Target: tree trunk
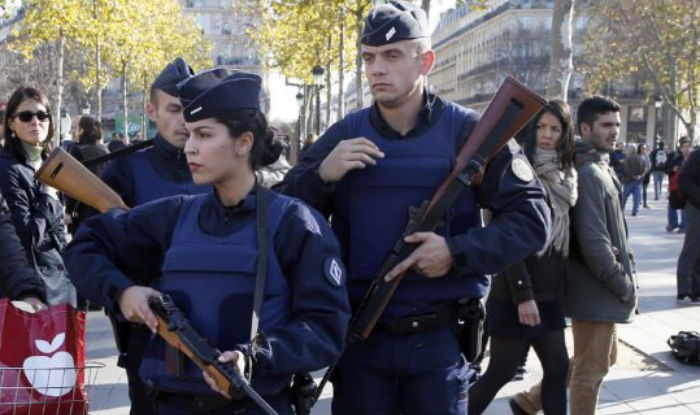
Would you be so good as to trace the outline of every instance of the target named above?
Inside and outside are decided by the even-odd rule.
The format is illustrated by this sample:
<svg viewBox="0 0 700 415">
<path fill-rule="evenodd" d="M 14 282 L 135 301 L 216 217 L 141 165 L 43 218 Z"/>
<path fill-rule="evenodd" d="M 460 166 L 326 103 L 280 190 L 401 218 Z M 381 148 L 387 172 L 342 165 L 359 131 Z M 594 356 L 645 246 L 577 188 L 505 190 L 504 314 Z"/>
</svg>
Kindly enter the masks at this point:
<svg viewBox="0 0 700 415">
<path fill-rule="evenodd" d="M 565 102 L 567 101 L 569 84 L 573 69 L 572 31 L 573 31 L 574 12 L 575 0 L 555 0 L 554 8 L 552 16 L 551 33 L 551 44 L 550 67 L 546 91 L 546 95 L 549 99 L 560 98 Z"/>
<path fill-rule="evenodd" d="M 122 63 L 122 94 L 123 116 L 123 131 L 124 141 L 127 145 L 130 141 L 128 131 L 128 114 L 127 91 L 126 64 L 126 63 Z"/>
<path fill-rule="evenodd" d="M 102 122 L 102 101 L 101 94 L 102 90 L 100 78 L 101 68 L 101 50 L 99 32 L 98 30 L 95 47 L 95 65 L 96 71 L 95 94 L 96 120 Z M 98 21 L 97 0 L 93 0 L 93 12 L 95 21 Z"/>
<path fill-rule="evenodd" d="M 331 74 L 331 66 L 329 62 L 326 66 L 326 107 L 325 128 L 328 128 L 330 126 L 331 110 L 332 95 Z M 321 129 L 322 132 L 325 129 Z"/>
<path fill-rule="evenodd" d="M 363 64 L 361 52 L 361 37 L 363 28 L 364 8 L 358 8 L 356 15 L 356 31 L 357 35 L 356 44 L 357 51 L 356 56 L 356 77 L 355 81 L 356 91 L 356 101 L 357 109 L 360 109 L 364 107 L 363 101 L 362 78 L 362 68 Z"/>
<path fill-rule="evenodd" d="M 430 15 L 430 6 L 431 0 L 422 0 L 421 3 L 421 7 L 425 12 L 427 19 L 429 19 Z"/>
<path fill-rule="evenodd" d="M 102 89 L 100 80 L 101 66 L 101 58 L 99 38 L 98 37 L 96 44 L 95 54 L 96 68 L 95 99 L 96 103 L 96 120 L 102 122 L 102 99 L 101 95 Z"/>
<path fill-rule="evenodd" d="M 141 123 L 141 135 L 144 140 L 148 139 L 148 135 L 147 126 L 148 119 L 146 115 L 147 114 L 148 90 L 147 77 L 145 73 L 143 75 L 142 104 Z"/>
<path fill-rule="evenodd" d="M 57 87 L 56 108 L 54 118 L 57 128 L 54 134 L 55 145 L 59 146 L 61 141 L 62 115 L 61 117 L 62 109 L 63 81 L 63 72 L 65 48 L 65 39 L 61 30 L 58 41 L 58 52 L 57 75 Z"/>
<path fill-rule="evenodd" d="M 339 81 L 338 90 L 338 106 L 337 121 L 341 120 L 344 116 L 345 109 L 344 106 L 344 40 L 345 34 L 344 21 L 341 14 L 340 25 L 339 48 L 339 66 L 338 77 Z"/>
</svg>

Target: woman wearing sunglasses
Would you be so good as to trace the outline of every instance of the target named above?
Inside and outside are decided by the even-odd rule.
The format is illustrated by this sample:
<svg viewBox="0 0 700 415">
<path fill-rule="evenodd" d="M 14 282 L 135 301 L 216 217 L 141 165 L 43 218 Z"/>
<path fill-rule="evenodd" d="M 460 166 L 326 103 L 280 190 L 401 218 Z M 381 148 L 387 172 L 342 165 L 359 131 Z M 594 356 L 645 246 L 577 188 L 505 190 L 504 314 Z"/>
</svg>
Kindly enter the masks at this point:
<svg viewBox="0 0 700 415">
<path fill-rule="evenodd" d="M 46 286 L 48 305 L 67 303 L 75 305 L 76 301 L 75 289 L 68 279 L 62 258 L 61 252 L 66 244 L 66 231 L 63 221 L 63 207 L 56 190 L 45 185 L 34 179 L 35 172 L 40 166 L 47 155 L 51 145 L 50 139 L 53 134 L 53 123 L 46 96 L 39 90 L 29 87 L 22 87 L 14 92 L 7 104 L 4 128 L 7 133 L 5 145 L 0 152 L 0 190 L 7 203 L 14 226 L 30 262 L 43 279 Z"/>
</svg>

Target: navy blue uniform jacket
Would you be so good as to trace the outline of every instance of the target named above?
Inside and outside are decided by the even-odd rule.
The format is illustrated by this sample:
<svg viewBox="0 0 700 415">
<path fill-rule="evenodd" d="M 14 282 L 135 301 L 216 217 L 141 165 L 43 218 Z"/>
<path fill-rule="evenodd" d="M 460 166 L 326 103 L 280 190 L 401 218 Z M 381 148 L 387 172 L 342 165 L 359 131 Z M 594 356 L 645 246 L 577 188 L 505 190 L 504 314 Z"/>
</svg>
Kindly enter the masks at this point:
<svg viewBox="0 0 700 415">
<path fill-rule="evenodd" d="M 414 310 L 419 311 L 435 302 L 466 297 L 479 297 L 486 294 L 487 280 L 482 276 L 495 273 L 535 252 L 543 247 L 548 237 L 550 214 L 543 188 L 534 176 L 530 180 L 526 175 L 520 174 L 526 179 L 516 177 L 510 162 L 519 157 L 526 167 L 530 165 L 513 139 L 494 157 L 487 167 L 481 184 L 474 187 L 474 199 L 478 208 L 490 209 L 494 216 L 486 227 L 473 226 L 465 233 L 445 236 L 453 259 L 453 267 L 447 277 L 432 281 L 432 291 L 419 293 L 413 300 Z M 301 199 L 331 217 L 338 207 L 333 206 L 334 193 L 337 189 L 336 184 L 323 184 L 317 172 L 321 163 L 341 140 L 356 138 L 350 132 L 349 117 L 329 127 L 327 132 L 303 154 L 302 158 L 275 190 Z M 462 114 L 453 133 L 464 136 L 472 130 L 478 119 L 475 112 L 445 102 L 433 95 L 427 94 L 413 130 L 403 136 L 394 130 L 383 120 L 376 103 L 370 109 L 361 110 L 368 119 L 372 134 L 378 134 L 388 140 L 409 140 L 418 135 L 434 134 L 436 140 L 444 140 L 444 132 L 434 131 L 444 110 Z M 469 278 L 473 282 L 462 286 L 464 292 L 446 292 L 455 278 Z M 353 288 L 352 279 L 349 285 L 351 301 L 360 301 L 363 294 Z M 398 290 L 387 310 L 391 311 L 393 305 L 401 297 L 403 284 Z M 460 137 L 449 137 L 458 145 L 464 140 Z M 349 171 L 346 176 L 361 174 L 362 170 Z M 340 239 L 341 246 L 345 249 L 350 241 Z M 399 206 L 396 213 L 403 212 L 409 206 Z M 407 313 L 404 308 L 393 316 Z M 393 240 L 399 240 L 401 234 L 395 234 Z M 387 159 L 378 159 L 378 166 Z M 438 285 L 444 285 L 445 290 L 440 291 Z M 374 169 L 369 165 L 365 170 Z M 371 231 L 381 232 L 381 228 Z"/>
<path fill-rule="evenodd" d="M 339 258 L 339 250 L 337 241 L 321 216 L 298 201 L 293 201 L 293 205 L 282 219 L 271 244 L 292 290 L 289 316 L 285 325 L 265 331 L 266 343 L 255 353 L 253 370 L 258 378 L 266 373 L 290 374 L 316 370 L 326 366 L 340 354 L 350 314 L 344 283 L 334 284 L 325 271 L 325 261 L 330 258 Z M 169 248 L 182 203 L 189 197 L 206 197 L 198 216 L 199 228 L 207 234 L 222 236 L 232 234 L 244 224 L 255 220 L 255 195 L 252 191 L 238 206 L 224 207 L 214 192 L 198 196 L 178 196 L 162 199 L 139 206 L 128 212 L 112 211 L 86 220 L 67 249 L 65 255 L 67 265 L 73 274 L 74 283 L 89 300 L 98 304 L 105 304 L 112 312 L 119 313 L 118 299 L 123 290 L 135 284 L 128 276 L 140 275 L 147 284 L 160 275 L 165 253 Z M 232 319 L 231 324 L 250 324 Z"/>
</svg>

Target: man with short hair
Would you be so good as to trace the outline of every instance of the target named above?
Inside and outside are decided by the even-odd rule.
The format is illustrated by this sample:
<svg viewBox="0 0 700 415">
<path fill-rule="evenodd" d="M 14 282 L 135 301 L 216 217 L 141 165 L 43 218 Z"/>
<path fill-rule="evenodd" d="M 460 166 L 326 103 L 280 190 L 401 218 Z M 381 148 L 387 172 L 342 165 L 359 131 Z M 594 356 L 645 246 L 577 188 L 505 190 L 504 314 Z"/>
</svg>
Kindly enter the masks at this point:
<svg viewBox="0 0 700 415">
<path fill-rule="evenodd" d="M 628 322 L 632 318 L 637 302 L 637 286 L 632 253 L 628 245 L 626 225 L 620 199 L 622 187 L 608 160 L 619 134 L 620 120 L 620 106 L 610 98 L 595 96 L 582 101 L 577 112 L 577 123 L 581 137 L 576 149 L 576 161 L 579 198 L 571 214 L 573 234 L 571 251 L 567 267 L 567 285 L 564 302 L 565 312 L 572 320 L 574 351 L 570 364 L 570 414 L 595 414 L 601 384 L 610 367 L 615 363 L 617 355 L 616 323 Z M 539 384 L 526 393 L 519 393 L 509 402 L 514 414 L 534 414 L 542 409 Z"/>
<path fill-rule="evenodd" d="M 389 280 L 407 271 L 368 340 L 348 346 L 331 379 L 334 387 L 333 414 L 466 414 L 467 390 L 471 373 L 452 328 L 454 310 L 459 300 L 478 302 L 486 292 L 490 275 L 542 248 L 547 239 L 550 216 L 543 191 L 518 145 L 512 139 L 487 166 L 482 184 L 465 188 L 438 231 L 413 233 L 403 239 L 419 246 L 409 257 L 383 277 Z M 348 271 L 348 287 L 351 303 L 356 309 L 388 253 L 401 238 L 408 218 L 408 208 L 430 198 L 452 169 L 458 151 L 478 120 L 476 112 L 443 100 L 427 91 L 427 78 L 436 58 L 431 48 L 425 12 L 407 3 L 392 0 L 369 11 L 361 39 L 361 53 L 374 104 L 351 114 L 332 126 L 303 154 L 299 164 L 289 172 L 278 189 L 298 197 L 332 217 L 332 226 L 338 237 Z M 494 217 L 487 227 L 480 227 L 479 207 L 491 209 Z"/>
<path fill-rule="evenodd" d="M 148 116 L 156 125 L 158 131 L 152 147 L 115 159 L 106 168 L 102 176 L 103 180 L 119 194 L 127 206 L 134 207 L 159 198 L 184 194 L 199 194 L 211 190 L 210 186 L 194 185 L 183 150 L 190 133 L 186 129 L 177 84 L 193 75 L 192 71 L 182 58 L 178 58 L 165 67 L 153 83 L 147 108 Z M 131 401 L 131 415 L 157 413 L 147 394 L 146 386 L 142 383 L 138 373 L 144 349 L 151 334 L 145 326 L 126 323 L 120 323 L 117 330 L 122 337 L 117 340 L 127 347 L 121 351 L 118 364 L 126 369 L 129 383 L 129 394 Z M 129 275 L 138 281 L 140 276 Z"/>
</svg>

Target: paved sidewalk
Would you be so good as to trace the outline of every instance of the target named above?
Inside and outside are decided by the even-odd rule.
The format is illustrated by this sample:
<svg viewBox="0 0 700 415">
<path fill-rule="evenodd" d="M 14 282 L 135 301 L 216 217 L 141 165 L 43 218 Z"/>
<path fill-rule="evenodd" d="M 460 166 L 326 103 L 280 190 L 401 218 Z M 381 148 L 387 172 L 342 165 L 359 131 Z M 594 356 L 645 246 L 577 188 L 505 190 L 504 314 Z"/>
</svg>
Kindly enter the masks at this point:
<svg viewBox="0 0 700 415">
<path fill-rule="evenodd" d="M 700 307 L 696 304 L 677 304 L 675 300 L 676 263 L 684 235 L 665 232 L 666 220 L 665 201 L 649 201 L 651 209 L 642 209 L 637 217 L 628 217 L 631 243 L 637 258 L 640 287 L 640 315 L 630 324 L 618 326 L 620 342 L 619 363 L 612 368 L 604 382 L 598 409 L 598 414 L 700 414 L 700 367 L 681 365 L 673 359 L 665 342 L 670 335 L 682 330 L 700 330 Z M 129 404 L 125 372 L 116 366 L 116 351 L 109 322 L 102 312 L 89 312 L 87 337 L 88 359 L 105 363 L 106 367 L 98 373 L 96 385 L 90 389 L 91 414 L 98 415 L 128 414 Z M 510 414 L 507 401 L 510 396 L 536 382 L 542 376 L 535 354 L 531 352 L 528 364 L 530 372 L 523 381 L 511 382 L 502 389 L 485 414 Z M 313 410 L 314 414 L 330 414 L 331 387 L 328 387 Z M 323 372 L 316 372 L 319 379 Z"/>
</svg>

